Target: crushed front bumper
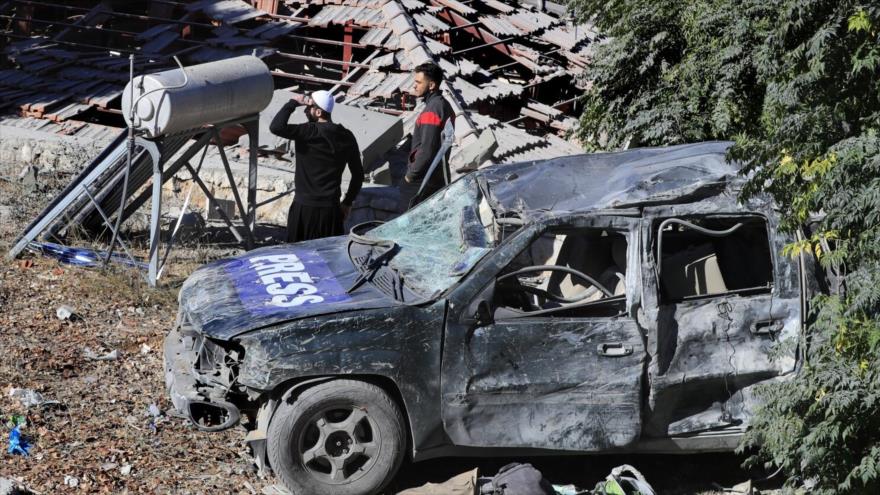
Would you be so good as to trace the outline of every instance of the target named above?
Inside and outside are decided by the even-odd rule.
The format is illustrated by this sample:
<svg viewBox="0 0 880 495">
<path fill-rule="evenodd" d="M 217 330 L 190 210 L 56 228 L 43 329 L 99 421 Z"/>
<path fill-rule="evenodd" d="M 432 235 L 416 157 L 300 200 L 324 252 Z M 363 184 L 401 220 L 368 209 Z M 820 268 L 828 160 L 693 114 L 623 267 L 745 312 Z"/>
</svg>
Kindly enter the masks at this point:
<svg viewBox="0 0 880 495">
<path fill-rule="evenodd" d="M 195 368 L 199 358 L 202 337 L 193 331 L 188 331 L 178 324 L 168 335 L 164 342 L 164 361 L 166 389 L 176 410 L 191 421 L 195 427 L 203 431 L 220 431 L 236 425 L 240 418 L 240 411 L 235 405 L 220 398 L 207 396 L 202 390 L 206 388 L 200 385 L 196 378 L 197 373 Z"/>
</svg>

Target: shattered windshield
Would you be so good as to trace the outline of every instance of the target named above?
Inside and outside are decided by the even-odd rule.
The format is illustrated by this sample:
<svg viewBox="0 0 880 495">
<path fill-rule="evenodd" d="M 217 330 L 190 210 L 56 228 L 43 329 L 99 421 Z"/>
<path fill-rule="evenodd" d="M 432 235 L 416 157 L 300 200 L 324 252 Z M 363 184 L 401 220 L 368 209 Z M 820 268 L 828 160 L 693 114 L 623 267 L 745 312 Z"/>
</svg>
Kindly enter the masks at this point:
<svg viewBox="0 0 880 495">
<path fill-rule="evenodd" d="M 494 245 L 492 233 L 492 213 L 477 184 L 476 177 L 472 174 L 459 180 L 406 213 L 364 234 L 367 239 L 390 241 L 400 247 L 388 264 L 400 274 L 408 288 L 427 297 L 448 289 L 472 268 Z"/>
</svg>

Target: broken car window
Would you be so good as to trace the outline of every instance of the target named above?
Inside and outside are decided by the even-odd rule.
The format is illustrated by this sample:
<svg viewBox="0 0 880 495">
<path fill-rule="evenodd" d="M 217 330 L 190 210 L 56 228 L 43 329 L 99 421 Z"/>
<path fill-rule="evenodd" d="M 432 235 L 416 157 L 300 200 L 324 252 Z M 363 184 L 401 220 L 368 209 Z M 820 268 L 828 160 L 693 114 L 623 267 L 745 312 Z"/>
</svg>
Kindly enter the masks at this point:
<svg viewBox="0 0 880 495">
<path fill-rule="evenodd" d="M 626 237 L 622 233 L 601 229 L 575 229 L 549 232 L 540 236 L 511 262 L 497 279 L 495 290 L 496 318 L 515 317 L 530 315 L 579 317 L 594 316 L 613 316 L 623 312 L 625 305 L 626 253 L 627 249 Z"/>
<path fill-rule="evenodd" d="M 731 293 L 752 293 L 769 292 L 772 281 L 772 266 L 766 221 L 757 217 L 740 217 L 736 218 L 668 219 L 656 222 L 657 239 L 655 248 L 658 252 L 659 263 L 658 270 L 662 300 L 672 301 Z"/>
<path fill-rule="evenodd" d="M 408 288 L 426 297 L 448 289 L 473 267 L 495 245 L 490 226 L 485 227 L 480 216 L 482 196 L 474 176 L 470 175 L 462 178 L 406 213 L 366 233 L 364 237 L 394 242 L 399 248 L 389 262 L 390 267 L 398 272 Z"/>
</svg>

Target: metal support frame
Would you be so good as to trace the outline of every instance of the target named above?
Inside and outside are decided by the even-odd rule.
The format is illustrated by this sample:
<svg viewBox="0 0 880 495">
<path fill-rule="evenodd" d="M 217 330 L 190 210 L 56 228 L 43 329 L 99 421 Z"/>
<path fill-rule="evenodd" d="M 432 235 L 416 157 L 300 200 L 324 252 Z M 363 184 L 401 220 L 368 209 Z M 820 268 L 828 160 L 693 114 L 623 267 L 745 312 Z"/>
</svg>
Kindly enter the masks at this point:
<svg viewBox="0 0 880 495">
<path fill-rule="evenodd" d="M 124 221 L 151 198 L 149 257 L 147 283 L 155 286 L 170 252 L 177 230 L 173 231 L 160 261 L 161 239 L 162 186 L 184 167 L 189 171 L 194 181 L 216 207 L 214 196 L 199 176 L 202 161 L 213 137 L 227 174 L 243 225 L 237 227 L 218 206 L 218 212 L 237 241 L 252 249 L 255 243 L 253 233 L 256 226 L 257 192 L 257 175 L 259 140 L 259 127 L 258 114 L 152 140 L 137 136 L 134 141 L 138 150 L 134 160 L 133 177 L 142 177 L 135 185 L 151 180 L 151 188 L 133 187 L 130 193 L 134 198 L 126 204 L 120 220 Z M 124 131 L 94 160 L 82 172 L 25 230 L 8 253 L 9 258 L 16 257 L 43 233 L 50 232 L 58 225 L 77 225 L 88 220 L 90 208 L 100 216 L 100 222 L 112 231 L 119 246 L 134 260 L 128 246 L 121 238 L 107 211 L 115 211 L 112 206 L 122 200 L 117 189 L 121 182 L 122 167 L 127 165 L 126 154 L 128 142 Z M 240 197 L 224 147 L 219 138 L 219 128 L 237 124 L 244 126 L 250 140 L 246 204 Z M 194 169 L 189 162 L 201 150 L 203 155 L 198 169 Z M 196 140 L 178 155 L 188 139 Z M 243 227 L 246 235 L 242 236 L 238 229 Z"/>
<path fill-rule="evenodd" d="M 343 47 L 343 60 L 345 63 L 343 66 L 343 80 L 348 75 L 350 67 L 349 63 L 352 61 L 353 49 L 352 51 L 353 33 L 353 23 L 349 21 L 344 25 L 344 40 L 345 44 Z"/>
<path fill-rule="evenodd" d="M 153 166 L 151 205 L 150 238 L 148 280 L 151 286 L 155 286 L 173 245 L 176 229 L 168 240 L 168 245 L 160 264 L 161 230 L 160 225 L 162 201 L 162 185 L 182 168 L 186 168 L 195 182 L 215 208 L 232 234 L 238 242 L 244 243 L 248 250 L 253 249 L 255 242 L 254 236 L 256 213 L 257 162 L 259 145 L 259 130 L 258 116 L 252 116 L 245 119 L 220 124 L 188 132 L 191 137 L 199 137 L 171 166 L 163 171 L 163 165 L 170 157 L 163 154 L 160 145 L 155 141 L 137 137 L 138 144 L 149 152 Z M 199 150 L 206 152 L 210 144 L 211 138 L 213 138 L 222 162 L 239 214 L 242 219 L 245 236 L 243 237 L 232 220 L 219 206 L 215 197 L 199 175 L 203 156 L 196 170 L 189 162 Z M 247 130 L 250 144 L 249 155 L 247 205 L 243 203 L 228 159 L 220 137 L 219 128 L 232 124 L 241 124 Z"/>
</svg>

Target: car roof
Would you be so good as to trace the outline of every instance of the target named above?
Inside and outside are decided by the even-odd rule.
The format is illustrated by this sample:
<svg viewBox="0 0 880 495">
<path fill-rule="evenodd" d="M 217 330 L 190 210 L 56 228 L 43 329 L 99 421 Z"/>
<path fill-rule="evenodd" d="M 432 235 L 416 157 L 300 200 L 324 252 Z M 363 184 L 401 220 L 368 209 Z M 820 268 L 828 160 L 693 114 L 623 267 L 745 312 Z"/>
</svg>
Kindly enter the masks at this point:
<svg viewBox="0 0 880 495">
<path fill-rule="evenodd" d="M 733 143 L 728 141 L 715 141 L 665 147 L 641 148 L 618 152 L 575 155 L 546 160 L 501 165 L 482 170 L 479 174 L 490 193 L 490 201 L 499 214 L 514 214 L 524 219 L 535 219 L 558 216 L 572 213 L 653 205 L 693 202 L 723 193 L 732 183 L 742 183 L 739 164 L 726 159 L 727 151 Z"/>
</svg>

